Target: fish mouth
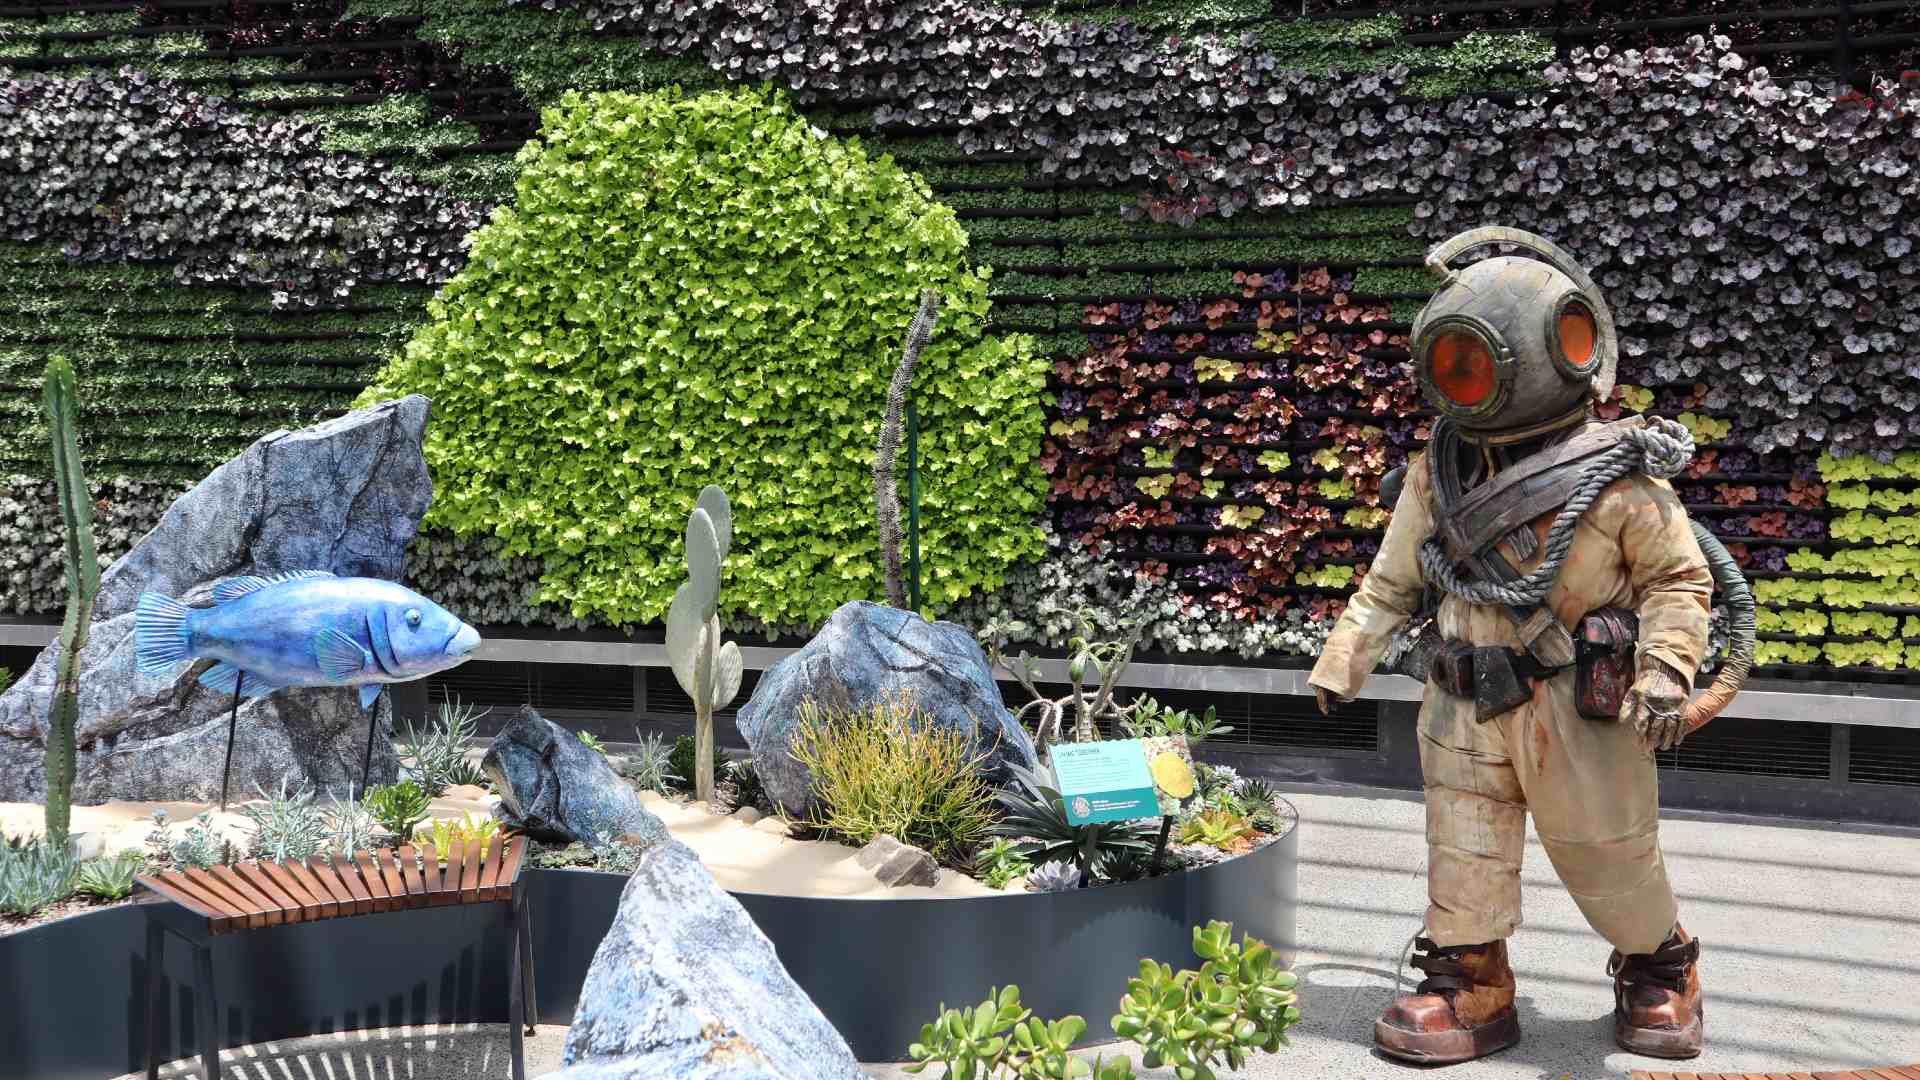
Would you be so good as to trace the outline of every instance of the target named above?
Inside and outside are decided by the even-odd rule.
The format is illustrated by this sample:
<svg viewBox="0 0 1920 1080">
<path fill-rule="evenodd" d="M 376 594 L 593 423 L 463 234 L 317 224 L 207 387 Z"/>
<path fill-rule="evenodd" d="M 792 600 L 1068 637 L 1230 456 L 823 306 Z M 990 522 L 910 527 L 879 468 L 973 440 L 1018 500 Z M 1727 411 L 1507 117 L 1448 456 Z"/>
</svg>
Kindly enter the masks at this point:
<svg viewBox="0 0 1920 1080">
<path fill-rule="evenodd" d="M 460 629 L 449 641 L 444 650 L 447 656 L 464 659 L 470 656 L 482 641 L 479 633 L 470 625 L 462 624 Z"/>
</svg>

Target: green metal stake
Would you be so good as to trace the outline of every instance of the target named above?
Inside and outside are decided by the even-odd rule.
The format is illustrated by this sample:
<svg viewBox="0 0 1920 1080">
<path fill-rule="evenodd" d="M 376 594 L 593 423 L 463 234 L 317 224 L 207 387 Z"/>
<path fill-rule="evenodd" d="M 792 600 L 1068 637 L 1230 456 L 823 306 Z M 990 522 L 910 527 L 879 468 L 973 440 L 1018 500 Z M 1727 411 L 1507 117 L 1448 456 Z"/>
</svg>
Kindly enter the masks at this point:
<svg viewBox="0 0 1920 1080">
<path fill-rule="evenodd" d="M 905 405 L 906 434 L 908 466 L 908 530 L 909 550 L 908 555 L 909 605 L 912 610 L 919 611 L 922 605 L 919 514 L 920 500 L 920 477 L 918 469 L 917 439 L 918 433 L 917 412 L 910 397 Z"/>
</svg>

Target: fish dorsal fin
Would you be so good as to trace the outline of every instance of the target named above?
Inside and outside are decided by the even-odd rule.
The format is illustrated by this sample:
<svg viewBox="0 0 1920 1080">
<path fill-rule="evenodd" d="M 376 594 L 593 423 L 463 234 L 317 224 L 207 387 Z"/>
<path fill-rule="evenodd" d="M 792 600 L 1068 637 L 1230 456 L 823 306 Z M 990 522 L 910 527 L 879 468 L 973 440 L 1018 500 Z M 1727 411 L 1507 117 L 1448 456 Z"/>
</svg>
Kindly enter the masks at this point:
<svg viewBox="0 0 1920 1080">
<path fill-rule="evenodd" d="M 216 603 L 226 603 L 273 585 L 289 581 L 313 578 L 329 578 L 337 576 L 325 570 L 297 570 L 269 576 L 247 575 L 226 579 L 216 584 L 213 590 L 213 598 Z"/>
<path fill-rule="evenodd" d="M 367 650 L 350 636 L 336 628 L 328 627 L 316 632 L 312 637 L 314 653 L 320 671 L 330 680 L 336 683 L 347 683 L 373 667 L 373 657 Z"/>
</svg>

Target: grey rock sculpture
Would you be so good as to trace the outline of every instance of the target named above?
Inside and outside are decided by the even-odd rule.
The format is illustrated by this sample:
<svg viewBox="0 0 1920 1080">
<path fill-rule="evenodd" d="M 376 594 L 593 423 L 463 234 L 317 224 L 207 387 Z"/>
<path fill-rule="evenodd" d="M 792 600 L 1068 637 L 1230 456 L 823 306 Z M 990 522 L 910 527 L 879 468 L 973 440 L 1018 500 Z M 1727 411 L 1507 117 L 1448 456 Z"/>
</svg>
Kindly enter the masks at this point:
<svg viewBox="0 0 1920 1080">
<path fill-rule="evenodd" d="M 1008 762 L 1030 767 L 1037 763 L 1032 740 L 1005 706 L 987 657 L 971 633 L 957 624 L 927 621 L 916 613 L 856 600 L 838 608 L 808 644 L 767 670 L 737 718 L 737 725 L 752 751 L 754 764 L 770 797 L 789 811 L 801 815 L 812 809 L 809 770 L 791 756 L 790 743 L 801 703 L 809 699 L 828 709 L 859 709 L 909 690 L 922 714 L 942 726 L 972 733 L 985 772 L 996 784 L 1006 780 Z"/>
<path fill-rule="evenodd" d="M 864 1080 L 847 1043 L 785 970 L 771 944 L 737 901 L 720 888 L 690 848 L 666 838 L 646 849 L 624 890 L 616 916 L 589 969 L 565 1043 L 562 1069 L 544 1080 Z"/>
<path fill-rule="evenodd" d="M 928 852 L 903 842 L 892 836 L 881 834 L 858 851 L 853 857 L 858 865 L 873 872 L 876 879 L 888 886 L 912 885 L 931 886 L 937 883 L 939 875 L 938 864 Z"/>
<path fill-rule="evenodd" d="M 83 662 L 73 800 L 79 804 L 114 800 L 210 800 L 218 798 L 231 697 L 196 683 L 205 661 L 172 678 L 140 676 L 135 670 L 134 609 L 140 592 L 152 590 L 196 604 L 210 603 L 212 585 L 228 577 L 306 569 L 399 580 L 406 552 L 433 494 L 421 447 L 431 403 L 417 395 L 363 409 L 300 431 L 269 433 L 175 501 L 152 531 L 103 573 Z M 241 704 L 233 747 L 233 792 L 275 789 L 283 777 L 315 788 L 342 791 L 359 786 L 369 724 L 352 688 L 289 689 Z M 58 644 L 43 650 L 27 673 L 0 698 L 0 800 L 43 799 L 46 726 Z M 391 708 L 383 694 L 372 756 L 372 783 L 389 782 L 398 775 L 398 760 L 389 739 Z"/>
<path fill-rule="evenodd" d="M 492 812 L 503 824 L 545 839 L 593 844 L 634 833 L 633 840 L 660 840 L 666 835 L 662 824 L 642 807 L 637 791 L 622 779 L 604 755 L 586 745 L 569 730 L 545 718 L 529 706 L 522 706 L 493 739 L 481 763 L 502 799 Z"/>
</svg>

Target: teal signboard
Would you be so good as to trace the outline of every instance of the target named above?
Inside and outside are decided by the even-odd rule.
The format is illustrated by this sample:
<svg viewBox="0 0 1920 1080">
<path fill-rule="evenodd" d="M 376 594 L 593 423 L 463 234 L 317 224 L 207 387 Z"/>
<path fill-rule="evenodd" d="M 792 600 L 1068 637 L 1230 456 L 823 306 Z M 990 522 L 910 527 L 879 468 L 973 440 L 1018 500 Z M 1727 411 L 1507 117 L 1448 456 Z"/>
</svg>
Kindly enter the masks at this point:
<svg viewBox="0 0 1920 1080">
<path fill-rule="evenodd" d="M 1079 825 L 1161 816 L 1162 811 L 1142 740 L 1111 741 L 1055 744 L 1051 749 L 1051 759 L 1070 824 Z"/>
</svg>

